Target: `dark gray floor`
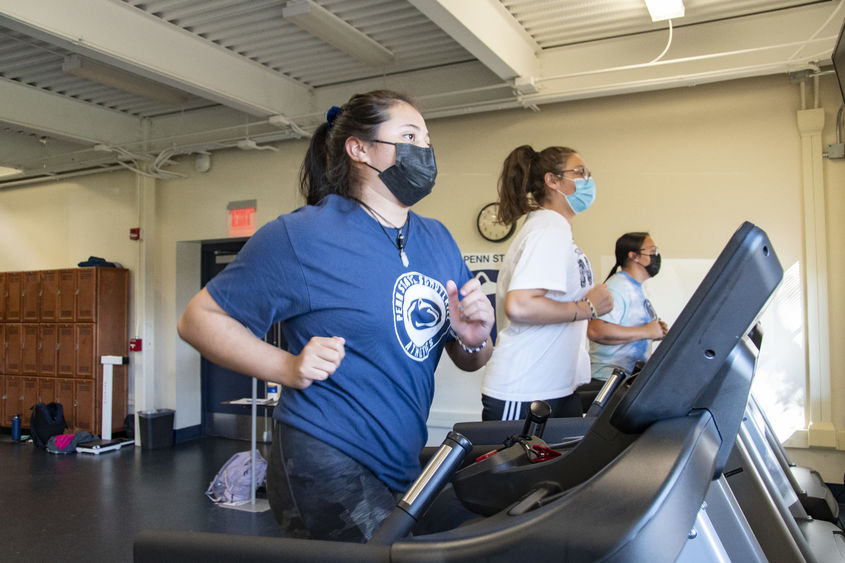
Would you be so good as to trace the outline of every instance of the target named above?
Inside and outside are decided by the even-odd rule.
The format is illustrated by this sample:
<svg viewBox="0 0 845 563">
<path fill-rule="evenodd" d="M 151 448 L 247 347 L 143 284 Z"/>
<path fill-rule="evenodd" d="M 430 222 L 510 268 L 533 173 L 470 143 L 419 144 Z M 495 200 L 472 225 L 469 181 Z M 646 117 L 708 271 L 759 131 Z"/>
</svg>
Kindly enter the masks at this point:
<svg viewBox="0 0 845 563">
<path fill-rule="evenodd" d="M 12 443 L 9 434 L 0 434 L 0 506 L 3 514 L 0 518 L 0 561 L 131 561 L 133 539 L 137 532 L 146 529 L 158 529 L 215 532 L 257 536 L 281 536 L 271 512 L 253 513 L 216 506 L 204 494 L 209 483 L 220 468 L 233 453 L 249 450 L 249 442 L 216 438 L 206 438 L 164 449 L 147 450 L 130 446 L 99 455 L 83 454 L 55 455 L 25 443 Z M 269 455 L 269 445 L 259 444 L 258 449 L 266 460 Z"/>
</svg>

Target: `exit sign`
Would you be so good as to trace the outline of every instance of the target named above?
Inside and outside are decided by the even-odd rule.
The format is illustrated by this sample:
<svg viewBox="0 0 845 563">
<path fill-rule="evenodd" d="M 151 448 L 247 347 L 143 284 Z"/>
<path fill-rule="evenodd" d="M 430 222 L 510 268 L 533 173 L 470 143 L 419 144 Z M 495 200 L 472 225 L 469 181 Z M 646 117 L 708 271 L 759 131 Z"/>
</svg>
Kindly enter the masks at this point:
<svg viewBox="0 0 845 563">
<path fill-rule="evenodd" d="M 257 200 L 247 200 L 243 201 L 230 202 L 227 207 L 228 213 L 228 234 L 235 237 L 250 236 L 256 231 L 256 220 L 255 216 L 257 208 Z"/>
</svg>

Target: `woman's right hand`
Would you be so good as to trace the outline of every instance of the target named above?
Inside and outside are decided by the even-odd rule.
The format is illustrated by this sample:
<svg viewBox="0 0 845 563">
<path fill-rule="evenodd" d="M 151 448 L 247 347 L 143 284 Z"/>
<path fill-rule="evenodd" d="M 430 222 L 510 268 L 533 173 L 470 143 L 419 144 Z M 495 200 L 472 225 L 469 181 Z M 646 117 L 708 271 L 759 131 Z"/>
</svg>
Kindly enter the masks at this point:
<svg viewBox="0 0 845 563">
<path fill-rule="evenodd" d="M 601 316 L 609 312 L 613 309 L 613 297 L 605 284 L 597 284 L 587 293 L 586 298 L 590 300 L 596 310 L 596 315 Z"/>
<path fill-rule="evenodd" d="M 293 368 L 285 385 L 298 389 L 304 389 L 310 386 L 315 380 L 325 380 L 335 372 L 345 355 L 345 340 L 340 337 L 315 337 L 311 338 L 301 352 L 294 357 Z"/>
<path fill-rule="evenodd" d="M 656 319 L 645 325 L 649 333 L 649 338 L 652 340 L 662 340 L 665 336 L 668 331 L 668 327 L 666 323 L 657 317 Z"/>
</svg>

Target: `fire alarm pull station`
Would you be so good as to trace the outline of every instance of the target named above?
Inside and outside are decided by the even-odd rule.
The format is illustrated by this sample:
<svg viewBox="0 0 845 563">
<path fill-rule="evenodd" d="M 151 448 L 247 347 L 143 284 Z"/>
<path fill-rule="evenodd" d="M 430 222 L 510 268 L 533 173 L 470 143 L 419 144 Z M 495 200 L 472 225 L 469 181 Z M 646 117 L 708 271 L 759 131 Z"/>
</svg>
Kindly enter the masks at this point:
<svg viewBox="0 0 845 563">
<path fill-rule="evenodd" d="M 130 240 L 140 240 L 141 236 L 141 229 L 136 227 L 137 228 L 130 228 Z"/>
<path fill-rule="evenodd" d="M 131 338 L 129 342 L 129 350 L 133 352 L 141 352 L 143 347 L 141 338 Z"/>
</svg>

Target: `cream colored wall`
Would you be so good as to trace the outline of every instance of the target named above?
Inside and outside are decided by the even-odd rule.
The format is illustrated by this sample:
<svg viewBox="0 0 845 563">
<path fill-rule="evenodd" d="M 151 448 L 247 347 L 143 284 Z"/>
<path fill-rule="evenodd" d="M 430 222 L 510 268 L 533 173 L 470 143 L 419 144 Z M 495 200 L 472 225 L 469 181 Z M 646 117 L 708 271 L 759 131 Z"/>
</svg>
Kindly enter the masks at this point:
<svg viewBox="0 0 845 563">
<path fill-rule="evenodd" d="M 73 267 L 90 256 L 102 257 L 132 269 L 137 262 L 137 245 L 129 240 L 129 228 L 137 224 L 136 202 L 133 175 L 129 171 L 81 177 L 72 181 L 46 184 L 0 191 L 0 271 L 51 269 Z"/>
<path fill-rule="evenodd" d="M 506 244 L 488 243 L 475 232 L 475 216 L 483 204 L 496 198 L 495 186 L 500 164 L 511 148 L 524 143 L 539 147 L 564 143 L 578 149 L 596 176 L 599 197 L 592 208 L 574 220 L 575 239 L 597 266 L 622 231 L 649 229 L 667 257 L 712 259 L 743 220 L 752 220 L 767 231 L 785 268 L 801 259 L 802 235 L 799 140 L 795 122 L 800 103 L 798 87 L 781 75 L 680 89 L 543 106 L 541 112 L 511 111 L 452 118 L 429 122 L 440 171 L 435 193 L 418 205 L 415 211 L 442 219 L 465 252 L 504 252 Z M 175 334 L 175 322 L 189 296 L 198 289 L 199 241 L 226 238 L 227 202 L 256 198 L 260 224 L 298 206 L 297 173 L 306 142 L 280 143 L 281 152 L 215 152 L 210 173 L 194 173 L 190 157 L 177 169 L 190 175 L 188 179 L 159 182 L 156 193 L 156 257 L 146 280 L 154 285 L 155 313 L 154 403 L 145 406 L 177 409 L 177 428 L 200 424 L 198 357 Z M 138 221 L 134 179 L 126 172 L 0 192 L 0 232 L 9 243 L 0 248 L 0 270 L 51 268 L 72 265 L 92 254 L 116 260 L 131 268 L 137 261 L 137 245 L 128 240 L 127 229 Z M 841 218 L 845 209 L 845 161 L 824 161 L 828 196 L 830 319 L 834 423 L 845 429 L 845 383 L 840 366 L 845 365 L 845 349 L 838 345 L 845 331 L 845 266 L 841 260 L 845 238 Z M 478 374 L 456 376 L 447 369 L 439 371 L 435 411 L 478 412 Z M 831 77 L 822 77 L 822 104 L 828 114 L 824 143 L 833 142 L 833 117 L 840 103 Z"/>
</svg>

